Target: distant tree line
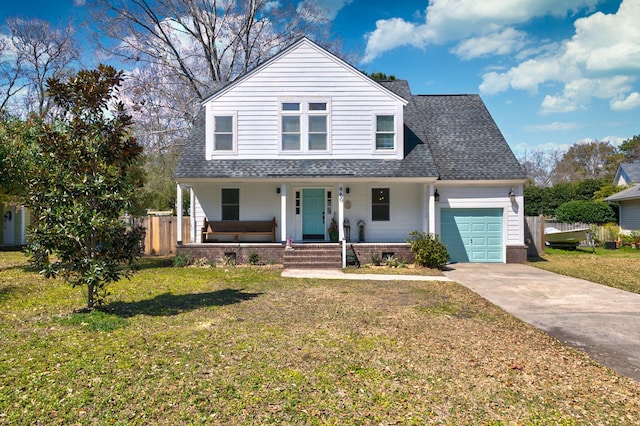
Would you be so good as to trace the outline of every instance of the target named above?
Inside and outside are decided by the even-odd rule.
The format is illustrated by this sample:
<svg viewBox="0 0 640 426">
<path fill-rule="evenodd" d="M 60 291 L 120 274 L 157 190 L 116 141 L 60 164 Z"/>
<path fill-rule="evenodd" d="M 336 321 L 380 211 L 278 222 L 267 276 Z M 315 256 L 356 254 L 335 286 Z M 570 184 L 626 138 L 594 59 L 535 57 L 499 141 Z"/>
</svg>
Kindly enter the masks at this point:
<svg viewBox="0 0 640 426">
<path fill-rule="evenodd" d="M 606 141 L 579 142 L 571 146 L 566 152 L 535 150 L 524 155 L 520 161 L 529 179 L 524 191 L 525 207 L 525 215 L 529 216 L 542 215 L 555 217 L 560 221 L 572 222 L 603 223 L 617 220 L 617 205 L 601 201 L 606 197 L 622 190 L 612 184 L 619 165 L 624 162 L 632 162 L 640 160 L 640 136 L 636 135 L 622 143 L 618 148 Z"/>
</svg>

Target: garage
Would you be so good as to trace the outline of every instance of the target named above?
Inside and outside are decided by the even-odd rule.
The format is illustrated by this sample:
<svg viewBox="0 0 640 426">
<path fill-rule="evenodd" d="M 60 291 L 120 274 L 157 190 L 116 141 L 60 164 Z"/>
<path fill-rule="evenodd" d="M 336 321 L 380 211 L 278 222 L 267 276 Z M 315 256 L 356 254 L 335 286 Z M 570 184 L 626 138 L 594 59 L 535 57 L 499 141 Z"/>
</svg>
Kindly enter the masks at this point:
<svg viewBox="0 0 640 426">
<path fill-rule="evenodd" d="M 499 208 L 479 208 L 475 209 L 451 208 L 442 208 L 441 213 L 441 239 L 447 246 L 452 262 L 503 262 L 503 210 Z"/>
</svg>

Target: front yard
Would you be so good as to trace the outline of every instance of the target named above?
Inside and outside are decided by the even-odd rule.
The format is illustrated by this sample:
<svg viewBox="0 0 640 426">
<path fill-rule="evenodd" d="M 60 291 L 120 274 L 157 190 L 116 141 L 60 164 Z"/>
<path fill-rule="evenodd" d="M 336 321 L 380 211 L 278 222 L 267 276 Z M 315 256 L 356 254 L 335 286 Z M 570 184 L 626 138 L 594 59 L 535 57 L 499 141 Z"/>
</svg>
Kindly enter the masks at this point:
<svg viewBox="0 0 640 426">
<path fill-rule="evenodd" d="M 541 259 L 532 259 L 527 263 L 532 266 L 565 275 L 583 279 L 605 285 L 640 294 L 640 249 L 634 249 L 627 247 L 616 250 L 610 250 L 602 248 L 596 248 L 593 254 L 591 248 L 580 247 L 575 250 L 567 250 L 546 248 L 546 253 Z"/>
<path fill-rule="evenodd" d="M 59 281 L 47 281 L 26 269 L 21 253 L 0 253 L 0 424 L 540 424 L 635 424 L 640 416 L 640 384 L 615 373 L 500 310 L 463 287 L 452 283 L 332 281 L 284 279 L 276 268 L 171 268 L 169 260 L 145 259 L 139 274 L 113 286 L 105 309 L 88 314 L 72 314 L 73 309 L 83 307 L 83 294 Z"/>
</svg>

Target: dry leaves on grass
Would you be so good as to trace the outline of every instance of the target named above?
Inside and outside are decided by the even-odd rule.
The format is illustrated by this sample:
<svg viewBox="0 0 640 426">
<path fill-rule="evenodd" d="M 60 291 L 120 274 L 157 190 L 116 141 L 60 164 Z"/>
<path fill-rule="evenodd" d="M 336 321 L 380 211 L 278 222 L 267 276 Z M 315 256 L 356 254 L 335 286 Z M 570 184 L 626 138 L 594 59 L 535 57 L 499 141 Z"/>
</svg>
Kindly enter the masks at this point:
<svg viewBox="0 0 640 426">
<path fill-rule="evenodd" d="M 50 301 L 34 315 L 27 293 L 10 293 L 0 304 L 0 327 L 3 332 L 3 360 L 6 367 L 0 374 L 0 424 L 68 424 L 81 423 L 172 424 L 596 424 L 632 424 L 638 416 L 640 385 L 616 374 L 514 318 L 456 283 L 334 281 L 282 279 L 277 272 L 247 268 L 205 269 L 146 268 L 130 282 L 122 282 L 113 288 L 121 303 L 128 303 L 127 325 L 108 332 L 91 332 L 80 324 L 53 319 L 67 303 L 57 289 L 41 288 Z M 217 304 L 207 298 L 200 304 L 198 295 L 235 294 Z M 20 307 L 15 305 L 17 298 L 27 298 Z M 154 303 L 180 304 L 173 306 L 150 306 Z"/>
</svg>

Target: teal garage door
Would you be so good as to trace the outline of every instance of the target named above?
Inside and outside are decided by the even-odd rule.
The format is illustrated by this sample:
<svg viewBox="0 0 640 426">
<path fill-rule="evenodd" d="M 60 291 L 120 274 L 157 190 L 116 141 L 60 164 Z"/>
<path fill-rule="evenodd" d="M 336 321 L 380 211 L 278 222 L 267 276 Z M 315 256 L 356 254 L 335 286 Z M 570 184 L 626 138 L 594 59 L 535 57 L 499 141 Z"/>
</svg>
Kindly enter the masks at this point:
<svg viewBox="0 0 640 426">
<path fill-rule="evenodd" d="M 503 262 L 503 241 L 502 220 L 503 209 L 441 209 L 441 239 L 447 246 L 452 262 Z"/>
</svg>

